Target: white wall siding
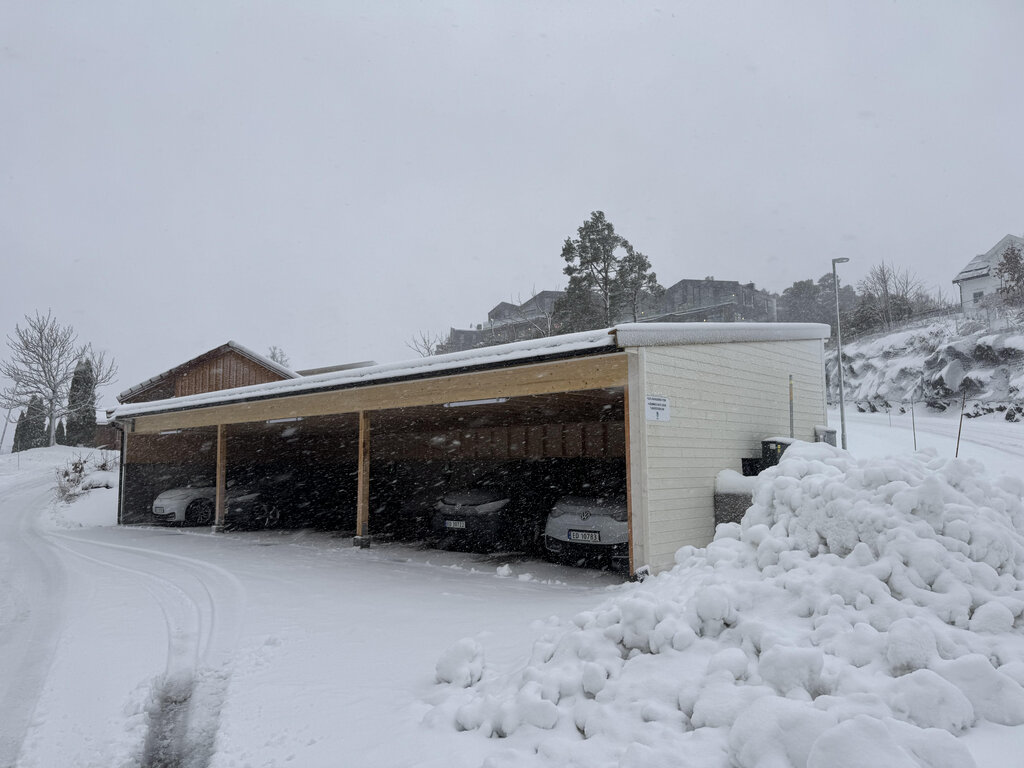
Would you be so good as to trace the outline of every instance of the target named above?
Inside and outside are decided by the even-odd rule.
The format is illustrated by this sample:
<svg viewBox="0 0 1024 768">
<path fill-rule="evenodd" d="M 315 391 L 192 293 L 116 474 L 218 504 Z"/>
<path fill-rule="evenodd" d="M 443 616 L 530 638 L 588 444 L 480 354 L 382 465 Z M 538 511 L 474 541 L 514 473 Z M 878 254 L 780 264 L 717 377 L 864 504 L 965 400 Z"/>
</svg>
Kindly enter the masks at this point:
<svg viewBox="0 0 1024 768">
<path fill-rule="evenodd" d="M 741 470 L 741 458 L 760 455 L 762 439 L 790 435 L 789 376 L 793 374 L 795 438 L 814 441 L 814 426 L 826 424 L 822 340 L 704 344 L 639 349 L 637 373 L 630 377 L 631 442 L 638 438 L 642 444 L 631 447 L 635 517 L 643 505 L 644 531 L 634 524 L 634 534 L 645 538 L 634 550 L 634 568 L 646 564 L 656 572 L 672 566 L 677 548 L 686 545 L 705 546 L 714 535 L 713 497 L 715 476 L 723 469 Z M 662 395 L 669 399 L 670 421 L 664 422 L 645 420 L 645 395 Z M 642 489 L 640 504 L 635 494 Z"/>
<path fill-rule="evenodd" d="M 982 309 L 982 302 L 986 299 L 991 300 L 993 296 L 997 294 L 1001 286 L 1001 281 L 996 276 L 986 275 L 981 277 L 964 280 L 959 283 L 963 311 L 970 312 Z M 981 291 L 983 295 L 979 300 L 975 300 L 974 295 L 974 294 Z"/>
</svg>

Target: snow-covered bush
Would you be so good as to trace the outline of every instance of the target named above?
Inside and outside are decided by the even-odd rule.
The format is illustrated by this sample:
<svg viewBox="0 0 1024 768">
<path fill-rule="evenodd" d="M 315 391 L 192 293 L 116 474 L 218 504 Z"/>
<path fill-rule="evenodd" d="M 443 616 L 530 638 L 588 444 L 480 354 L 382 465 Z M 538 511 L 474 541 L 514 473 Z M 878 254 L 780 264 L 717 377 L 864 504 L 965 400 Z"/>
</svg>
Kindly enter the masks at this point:
<svg viewBox="0 0 1024 768">
<path fill-rule="evenodd" d="M 111 452 L 97 451 L 86 455 L 76 454 L 65 463 L 65 465 L 56 469 L 56 495 L 61 502 L 69 502 L 93 488 L 111 488 L 116 487 L 119 462 L 117 455 Z"/>
<path fill-rule="evenodd" d="M 536 740 L 565 763 L 594 765 L 628 763 L 623 744 L 641 744 L 644 764 L 801 768 L 873 765 L 966 767 L 974 762 L 956 736 L 980 722 L 1024 725 L 1024 481 L 1017 477 L 988 478 L 980 464 L 926 454 L 861 462 L 828 444 L 796 444 L 756 484 L 752 505 L 740 524 L 721 525 L 709 547 L 680 549 L 675 568 L 639 584 L 624 585 L 614 597 L 539 641 L 526 667 L 508 676 L 487 675 L 471 688 L 451 694 L 442 706 L 458 729 Z"/>
</svg>

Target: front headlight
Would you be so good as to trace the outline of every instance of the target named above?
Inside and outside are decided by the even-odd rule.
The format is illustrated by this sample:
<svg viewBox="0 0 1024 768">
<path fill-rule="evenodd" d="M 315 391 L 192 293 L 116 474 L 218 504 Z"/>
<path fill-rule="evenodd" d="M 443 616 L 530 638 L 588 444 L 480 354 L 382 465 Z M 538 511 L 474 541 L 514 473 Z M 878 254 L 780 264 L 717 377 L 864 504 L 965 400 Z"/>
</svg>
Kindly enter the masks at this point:
<svg viewBox="0 0 1024 768">
<path fill-rule="evenodd" d="M 566 513 L 566 509 L 560 505 L 554 506 L 549 513 L 549 518 L 556 518 L 562 516 Z"/>
<path fill-rule="evenodd" d="M 627 522 L 628 518 L 628 508 L 615 508 L 610 515 L 612 519 L 618 522 Z"/>
</svg>

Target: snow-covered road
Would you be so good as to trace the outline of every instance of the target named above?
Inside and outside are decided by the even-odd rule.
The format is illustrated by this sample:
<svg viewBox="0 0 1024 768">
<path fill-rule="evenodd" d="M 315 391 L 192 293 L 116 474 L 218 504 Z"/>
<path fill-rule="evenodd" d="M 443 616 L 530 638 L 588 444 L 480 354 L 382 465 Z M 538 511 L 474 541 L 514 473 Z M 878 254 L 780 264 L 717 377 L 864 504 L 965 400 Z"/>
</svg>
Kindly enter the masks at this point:
<svg viewBox="0 0 1024 768">
<path fill-rule="evenodd" d="M 352 547 L 350 540 L 302 531 L 211 534 L 201 530 L 114 526 L 115 491 L 97 489 L 71 506 L 51 505 L 52 470 L 73 452 L 58 448 L 0 457 L 0 768 L 149 768 L 156 765 L 201 768 L 380 766 L 480 766 L 490 758 L 496 765 L 529 764 L 527 743 L 457 732 L 453 722 L 441 722 L 443 696 L 433 674 L 437 659 L 454 643 L 469 636 L 482 645 L 489 669 L 509 671 L 525 664 L 534 641 L 557 623 L 628 590 L 615 576 L 532 561 L 487 558 L 401 546 Z M 1019 472 L 1024 456 L 1024 427 L 988 420 L 967 421 L 960 452 L 1001 472 Z M 909 416 L 847 414 L 853 454 L 876 456 L 910 451 Z M 995 767 L 1004 754 L 1024 748 L 1019 727 L 996 732 L 992 725 L 967 737 L 981 768 Z M 952 456 L 956 420 L 924 416 L 917 419 L 919 446 Z"/>
<path fill-rule="evenodd" d="M 485 740 L 459 741 L 459 755 L 452 754 L 453 731 L 423 727 L 434 685 L 434 665 L 445 648 L 466 635 L 486 639 L 490 659 L 511 661 L 544 629 L 546 617 L 585 609 L 620 584 L 618 576 L 590 571 L 569 571 L 541 562 L 519 562 L 396 546 L 353 549 L 350 540 L 298 530 L 213 535 L 201 530 L 114 526 L 115 491 L 96 490 L 70 507 L 51 505 L 52 467 L 70 454 L 59 447 L 21 457 L 31 468 L 16 472 L 11 456 L 0 459 L 0 532 L 11 551 L 37 553 L 30 562 L 6 560 L 2 573 L 28 616 L 14 623 L 14 611 L 0 613 L 0 625 L 18 630 L 18 645 L 36 661 L 31 665 L 6 664 L 2 680 L 23 693 L 18 700 L 4 696 L 14 716 L 0 720 L 6 752 L 0 766 L 21 768 L 137 766 L 336 766 L 341 750 L 363 766 L 478 766 L 494 745 Z M 49 646 L 19 627 L 31 627 Z"/>
<path fill-rule="evenodd" d="M 920 405 L 914 417 L 909 413 L 859 413 L 855 410 L 847 410 L 849 449 L 857 456 L 882 456 L 911 452 L 916 445 L 919 450 L 934 450 L 939 456 L 952 456 L 979 461 L 993 472 L 1011 474 L 1018 473 L 1024 466 L 1024 425 L 1007 423 L 999 413 L 977 418 L 965 418 L 961 424 L 958 413 L 932 414 Z M 830 424 L 838 429 L 840 420 L 838 410 L 829 412 Z M 960 438 L 958 453 L 957 448 L 958 434 Z"/>
<path fill-rule="evenodd" d="M 0 724 L 0 766 L 14 765 L 25 733 L 48 675 L 61 627 L 66 595 L 66 575 L 59 555 L 38 527 L 39 511 L 46 508 L 52 495 L 52 479 L 50 475 L 29 474 L 7 479 L 0 487 Z"/>
</svg>

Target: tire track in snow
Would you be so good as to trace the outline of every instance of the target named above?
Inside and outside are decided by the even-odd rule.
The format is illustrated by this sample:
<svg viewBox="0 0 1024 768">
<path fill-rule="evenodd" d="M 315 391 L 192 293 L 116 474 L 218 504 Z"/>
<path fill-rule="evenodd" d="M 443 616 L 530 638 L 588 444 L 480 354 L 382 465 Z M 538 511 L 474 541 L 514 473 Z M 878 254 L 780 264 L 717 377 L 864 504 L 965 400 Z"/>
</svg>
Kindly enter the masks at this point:
<svg viewBox="0 0 1024 768">
<path fill-rule="evenodd" d="M 38 705 L 39 697 L 50 670 L 60 635 L 62 610 L 66 592 L 67 577 L 49 542 L 36 526 L 36 512 L 52 500 L 52 480 L 48 478 L 9 482 L 0 487 L 3 514 L 0 522 L 0 641 L 0 764 L 5 767 L 16 765 L 27 730 Z"/>
<path fill-rule="evenodd" d="M 149 725 L 140 763 L 141 768 L 204 768 L 212 756 L 220 712 L 229 680 L 230 658 L 235 643 L 245 596 L 241 583 L 229 571 L 204 561 L 151 549 L 97 541 L 54 532 L 55 545 L 84 560 L 130 574 L 143 584 L 163 613 L 167 636 L 167 660 L 163 674 L 155 681 L 147 711 Z M 110 557 L 86 554 L 82 546 L 98 548 Z"/>
</svg>

